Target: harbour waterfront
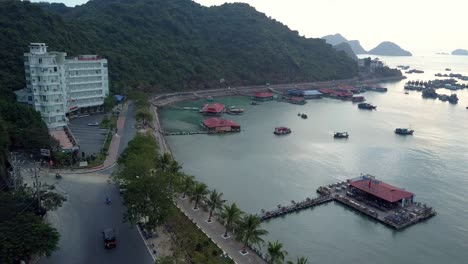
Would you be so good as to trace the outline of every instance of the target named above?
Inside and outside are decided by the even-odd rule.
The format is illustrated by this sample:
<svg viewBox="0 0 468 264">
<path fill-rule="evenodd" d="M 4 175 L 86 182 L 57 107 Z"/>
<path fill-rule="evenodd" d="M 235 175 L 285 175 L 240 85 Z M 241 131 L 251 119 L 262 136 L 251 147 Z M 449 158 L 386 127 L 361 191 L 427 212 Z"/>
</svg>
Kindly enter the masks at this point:
<svg viewBox="0 0 468 264">
<path fill-rule="evenodd" d="M 306 256 L 313 263 L 361 262 L 366 263 L 464 263 L 468 256 L 468 212 L 466 191 L 468 187 L 468 144 L 466 132 L 468 127 L 468 90 L 456 92 L 461 101 L 456 105 L 430 99 L 423 99 L 420 92 L 404 93 L 404 81 L 380 85 L 389 88 L 387 93 L 368 92 L 364 94 L 368 102 L 378 106 L 377 111 L 359 111 L 354 103 L 330 99 L 312 100 L 303 106 L 272 101 L 250 106 L 250 99 L 243 97 L 215 98 L 228 106 L 235 105 L 245 109 L 245 115 L 223 117 L 237 121 L 243 127 L 240 134 L 218 135 L 192 135 L 167 138 L 174 155 L 183 165 L 186 172 L 195 175 L 197 179 L 222 192 L 229 201 L 236 201 L 243 210 L 253 213 L 307 197 L 314 197 L 317 187 L 357 176 L 361 173 L 370 173 L 387 182 L 414 192 L 416 200 L 434 207 L 438 211 L 438 216 L 399 232 L 395 231 L 340 205 L 328 204 L 265 222 L 265 227 L 270 233 L 268 240 L 281 240 L 291 257 Z M 468 74 L 468 63 L 465 58 L 449 56 L 433 56 L 425 58 L 382 58 L 390 67 L 402 64 L 425 70 L 424 74 L 408 75 L 409 79 L 432 80 L 436 72 L 441 72 L 448 67 L 455 73 Z M 160 112 L 164 129 L 168 131 L 198 130 L 203 117 L 197 112 L 164 109 Z M 293 131 L 290 135 L 279 137 L 273 135 L 273 128 L 280 126 L 290 127 Z M 393 133 L 396 127 L 410 127 L 416 131 L 413 136 L 400 136 Z M 348 140 L 333 140 L 334 131 L 347 131 L 350 135 Z M 178 106 L 199 106 L 207 100 L 184 102 Z M 296 113 L 307 113 L 308 119 L 301 119 Z M 441 89 L 437 91 L 450 95 L 450 91 Z"/>
</svg>

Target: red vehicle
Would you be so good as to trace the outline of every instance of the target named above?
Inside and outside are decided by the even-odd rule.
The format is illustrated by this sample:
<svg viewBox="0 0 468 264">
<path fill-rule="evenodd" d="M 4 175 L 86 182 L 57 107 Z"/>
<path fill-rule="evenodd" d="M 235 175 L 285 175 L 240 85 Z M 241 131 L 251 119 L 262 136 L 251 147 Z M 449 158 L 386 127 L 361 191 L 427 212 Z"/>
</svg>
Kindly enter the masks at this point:
<svg viewBox="0 0 468 264">
<path fill-rule="evenodd" d="M 103 231 L 103 233 L 104 247 L 107 249 L 111 249 L 116 247 L 117 245 L 116 239 L 115 237 L 115 233 L 113 228 L 108 228 Z"/>
</svg>

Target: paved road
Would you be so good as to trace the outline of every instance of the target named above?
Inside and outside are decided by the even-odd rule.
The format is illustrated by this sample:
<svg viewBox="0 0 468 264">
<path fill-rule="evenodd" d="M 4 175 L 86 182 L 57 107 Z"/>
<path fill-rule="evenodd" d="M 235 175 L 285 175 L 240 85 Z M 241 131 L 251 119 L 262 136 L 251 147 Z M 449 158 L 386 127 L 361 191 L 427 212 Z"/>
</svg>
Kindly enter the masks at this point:
<svg viewBox="0 0 468 264">
<path fill-rule="evenodd" d="M 116 187 L 108 182 L 108 175 L 100 174 L 82 174 L 78 175 L 68 174 L 58 181 L 54 180 L 52 176 L 48 176 L 50 182 L 56 182 L 57 190 L 66 194 L 68 201 L 58 211 L 49 213 L 48 220 L 57 228 L 61 235 L 59 249 L 49 258 L 44 258 L 38 263 L 45 264 L 64 264 L 121 263 L 154 263 L 136 228 L 127 223 L 123 223 L 122 218 L 123 208 L 120 196 Z M 108 250 L 104 249 L 101 231 L 109 226 L 115 228 L 118 245 L 116 249 Z M 109 206 L 104 203 L 106 196 L 110 196 L 113 202 Z"/>
<path fill-rule="evenodd" d="M 64 174 L 62 180 L 55 180 L 53 175 L 42 177 L 41 181 L 56 185 L 58 191 L 64 193 L 67 197 L 68 201 L 64 203 L 63 207 L 54 212 L 49 213 L 48 220 L 57 228 L 61 235 L 59 249 L 49 258 L 42 258 L 39 263 L 44 264 L 83 264 L 104 263 L 123 264 L 130 263 L 149 264 L 154 262 L 136 228 L 127 223 L 123 223 L 122 218 L 124 209 L 122 205 L 121 198 L 116 187 L 108 182 L 110 173 L 116 168 L 114 167 L 99 173 L 79 174 Z M 124 149 L 135 134 L 134 108 L 130 104 L 127 114 L 125 128 L 119 132 L 121 139 L 121 144 L 119 148 L 119 155 Z M 101 231 L 107 227 L 115 227 L 118 245 L 116 249 L 109 250 L 104 249 Z M 112 204 L 108 207 L 104 202 L 108 195 L 113 200 Z"/>
</svg>

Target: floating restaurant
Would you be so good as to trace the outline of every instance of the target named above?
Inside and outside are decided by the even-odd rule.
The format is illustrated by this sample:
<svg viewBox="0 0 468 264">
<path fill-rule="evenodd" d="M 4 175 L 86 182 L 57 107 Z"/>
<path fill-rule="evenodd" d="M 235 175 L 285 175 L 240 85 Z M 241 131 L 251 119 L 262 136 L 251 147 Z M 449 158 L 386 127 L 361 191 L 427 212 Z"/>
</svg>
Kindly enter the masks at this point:
<svg viewBox="0 0 468 264">
<path fill-rule="evenodd" d="M 316 90 L 305 90 L 303 94 L 304 98 L 307 99 L 318 99 L 322 98 L 322 93 Z"/>
<path fill-rule="evenodd" d="M 414 194 L 376 179 L 371 175 L 362 175 L 362 176 L 326 186 L 322 186 L 317 189 L 318 197 L 314 198 L 307 198 L 303 201 L 299 202 L 292 201 L 290 205 L 278 205 L 278 208 L 270 211 L 262 210 L 259 216 L 262 221 L 267 220 L 308 208 L 312 208 L 319 205 L 334 201 L 351 208 L 380 222 L 395 229 L 402 229 L 411 225 L 430 218 L 437 214 L 433 208 L 414 201 Z"/>
<path fill-rule="evenodd" d="M 214 118 L 209 118 L 204 120 L 202 124 L 206 128 L 207 128 L 209 133 L 216 133 L 235 132 L 240 132 L 241 128 L 239 124 L 231 120 L 226 119 Z"/>
<path fill-rule="evenodd" d="M 269 92 L 256 92 L 253 99 L 259 101 L 266 101 L 273 100 L 274 98 L 274 94 Z"/>
<path fill-rule="evenodd" d="M 393 209 L 399 206 L 404 207 L 409 204 L 413 203 L 414 194 L 412 193 L 375 179 L 376 178 L 371 177 L 367 177 L 363 176 L 356 179 L 351 179 L 349 183 L 349 188 L 351 193 L 358 195 L 367 200 L 372 201 L 381 206 L 389 209 Z"/>
<path fill-rule="evenodd" d="M 213 103 L 211 104 L 206 104 L 201 108 L 200 112 L 204 114 L 205 115 L 213 115 L 218 116 L 222 114 L 225 110 L 225 106 L 223 104 L 217 103 Z"/>
</svg>

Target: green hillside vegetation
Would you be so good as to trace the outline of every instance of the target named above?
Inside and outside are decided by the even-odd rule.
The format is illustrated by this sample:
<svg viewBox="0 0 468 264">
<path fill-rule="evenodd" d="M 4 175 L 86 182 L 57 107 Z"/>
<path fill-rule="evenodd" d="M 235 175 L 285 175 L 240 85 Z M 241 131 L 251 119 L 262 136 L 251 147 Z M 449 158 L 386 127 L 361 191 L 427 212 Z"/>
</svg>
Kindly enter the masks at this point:
<svg viewBox="0 0 468 264">
<path fill-rule="evenodd" d="M 46 42 L 50 50 L 66 51 L 70 55 L 95 53 L 108 58 L 111 83 L 115 92 L 126 86 L 136 86 L 141 85 L 151 91 L 194 89 L 218 87 L 220 79 L 225 79 L 227 85 L 255 84 L 323 80 L 349 78 L 357 75 L 357 64 L 343 54 L 337 52 L 319 39 L 309 39 L 302 37 L 279 22 L 271 19 L 246 4 L 226 4 L 221 6 L 207 8 L 189 0 L 94 0 L 75 8 L 67 8 L 61 5 L 36 4 L 14 0 L 0 2 L 0 39 L 5 40 L 0 43 L 0 56 L 5 59 L 0 62 L 0 88 L 10 90 L 22 88 L 24 84 L 22 56 L 30 42 Z"/>
</svg>

